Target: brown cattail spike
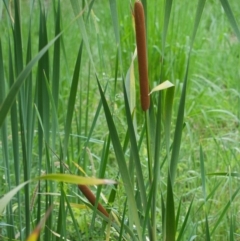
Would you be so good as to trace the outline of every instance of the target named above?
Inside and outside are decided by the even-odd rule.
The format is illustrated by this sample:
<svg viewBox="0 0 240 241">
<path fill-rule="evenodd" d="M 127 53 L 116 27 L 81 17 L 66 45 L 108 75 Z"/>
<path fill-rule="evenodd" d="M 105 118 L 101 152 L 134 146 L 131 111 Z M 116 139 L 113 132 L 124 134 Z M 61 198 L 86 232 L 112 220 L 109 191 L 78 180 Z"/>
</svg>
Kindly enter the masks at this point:
<svg viewBox="0 0 240 241">
<path fill-rule="evenodd" d="M 78 185 L 78 187 L 79 189 L 92 205 L 94 206 L 96 201 L 96 197 L 95 196 L 89 188 L 85 185 Z M 103 206 L 99 203 L 98 204 L 97 209 L 104 215 L 107 217 L 109 217 L 109 214 Z"/>
<path fill-rule="evenodd" d="M 144 11 L 142 3 L 140 1 L 136 1 L 134 5 L 135 28 L 136 30 L 136 39 L 138 58 L 139 79 L 140 85 L 141 105 L 141 106 L 144 112 L 148 109 L 149 109 L 150 103 L 149 91 L 148 76 L 147 57 L 146 44 L 146 37 L 145 22 Z"/>
</svg>

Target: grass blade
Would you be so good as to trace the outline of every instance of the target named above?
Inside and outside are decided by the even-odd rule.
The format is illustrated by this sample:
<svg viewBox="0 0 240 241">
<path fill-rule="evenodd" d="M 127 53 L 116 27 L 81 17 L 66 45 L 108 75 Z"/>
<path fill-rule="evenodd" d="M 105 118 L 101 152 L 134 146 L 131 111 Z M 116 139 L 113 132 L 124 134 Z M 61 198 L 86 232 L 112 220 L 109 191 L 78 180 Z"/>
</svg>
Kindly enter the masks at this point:
<svg viewBox="0 0 240 241">
<path fill-rule="evenodd" d="M 13 189 L 3 196 L 0 200 L 0 214 L 2 214 L 5 208 L 10 201 L 18 191 L 22 189 L 25 185 L 29 183 L 31 181 L 26 181 L 28 182 L 25 182 L 19 185 Z"/>
<path fill-rule="evenodd" d="M 31 71 L 33 67 L 41 58 L 51 46 L 60 36 L 63 33 L 61 33 L 47 44 L 36 56 L 32 59 L 22 71 L 19 75 L 9 91 L 1 106 L 0 107 L 0 127 L 2 126 L 3 122 L 6 117 L 8 112 L 13 104 L 20 89 L 22 85 Z"/>
<path fill-rule="evenodd" d="M 52 94 L 53 96 L 55 109 L 58 110 L 59 89 L 60 75 L 60 59 L 61 55 L 60 54 L 61 38 L 59 38 L 55 41 L 54 46 L 53 60 L 52 67 L 53 65 L 52 80 Z M 55 19 L 55 36 L 56 36 L 61 33 L 60 20 L 60 11 L 61 13 L 60 1 L 58 0 L 58 5 L 56 10 Z M 57 123 L 57 116 L 54 115 L 53 117 L 52 130 L 52 138 L 53 150 L 55 146 L 56 133 L 58 124 Z"/>
<path fill-rule="evenodd" d="M 53 208 L 51 205 L 47 210 L 44 216 L 39 223 L 32 233 L 31 233 L 27 239 L 27 241 L 37 241 L 39 237 L 41 229 L 46 221 L 50 215 Z"/>
<path fill-rule="evenodd" d="M 179 105 L 177 118 L 174 136 L 173 147 L 171 159 L 170 164 L 170 174 L 173 185 L 174 183 L 175 178 L 178 159 L 178 158 L 181 142 L 183 123 L 184 114 L 185 106 L 186 92 L 188 76 L 189 67 L 190 61 L 190 57 L 191 51 L 197 31 L 200 20 L 206 0 L 199 0 L 196 12 L 194 26 L 191 40 L 190 45 L 190 49 L 189 51 L 187 65 L 184 80 L 182 91 L 182 92 Z"/>
<path fill-rule="evenodd" d="M 18 127 L 18 123 L 17 106 L 16 102 L 14 102 L 11 109 L 11 114 L 10 119 L 11 117 L 11 124 L 12 142 L 13 150 L 14 166 L 15 180 L 15 184 L 17 187 L 20 183 L 20 167 L 19 148 L 19 142 Z M 14 77 L 13 63 L 11 49 L 10 42 L 9 44 L 9 73 L 10 87 L 13 83 Z M 21 200 L 21 196 L 20 193 L 17 193 L 17 200 L 18 206 L 20 207 Z M 21 230 L 23 225 L 21 220 L 21 219 L 20 218 L 19 223 L 20 228 Z M 21 209 L 19 208 L 18 211 L 19 218 L 21 215 Z M 21 232 L 20 234 L 20 241 L 23 238 Z"/>
<path fill-rule="evenodd" d="M 92 178 L 84 177 L 79 176 L 70 174 L 63 174 L 59 173 L 57 174 L 51 173 L 53 174 L 49 174 L 43 175 L 34 179 L 35 180 L 48 180 L 61 182 L 65 182 L 74 184 L 91 185 L 110 184 L 115 184 L 116 182 L 111 180 L 105 179 Z"/>
<path fill-rule="evenodd" d="M 81 240 L 81 236 L 79 230 L 78 223 L 76 219 L 72 209 L 69 201 L 67 197 L 65 192 L 62 193 L 64 193 L 64 197 L 68 208 L 70 213 L 71 219 L 72 217 L 73 222 L 77 235 L 78 240 Z"/>
<path fill-rule="evenodd" d="M 83 13 L 80 9 L 79 2 L 74 0 L 71 0 L 71 4 L 75 15 L 78 19 L 77 20 L 81 34 L 84 43 L 90 60 L 95 74 L 96 70 L 93 59 L 92 54 L 90 48 L 89 41 L 87 33 L 83 19 L 82 13 Z M 92 9 L 89 9 L 89 13 L 90 11 Z"/>
<path fill-rule="evenodd" d="M 204 155 L 201 144 L 200 147 L 200 162 L 201 174 L 202 188 L 204 199 L 204 203 L 205 209 L 204 207 L 205 213 L 205 232 L 206 240 L 210 241 L 210 234 L 208 220 L 208 216 L 206 210 L 207 201 L 206 184 L 205 176 L 204 159 Z"/>
<path fill-rule="evenodd" d="M 240 189 L 240 187 L 232 194 L 231 198 L 232 199 L 228 201 L 223 210 L 221 213 L 221 214 L 218 218 L 218 219 L 213 228 L 210 234 L 212 235 L 210 236 L 212 236 L 218 226 L 226 213 L 228 210 L 231 204 L 231 203 L 237 195 L 239 193 Z"/>
<path fill-rule="evenodd" d="M 194 199 L 192 199 L 192 200 L 189 207 L 186 215 L 184 219 L 184 221 L 181 227 L 181 229 L 178 236 L 177 241 L 179 241 L 183 240 L 183 234 L 187 225 L 188 218 L 189 218 L 193 202 Z"/>
<path fill-rule="evenodd" d="M 81 42 L 78 54 L 77 60 L 75 65 L 74 72 L 72 80 L 71 91 L 70 91 L 68 103 L 66 120 L 65 125 L 65 134 L 63 154 L 65 158 L 66 157 L 68 145 L 68 142 L 70 133 L 71 125 L 73 114 L 76 98 L 78 82 L 79 80 L 79 75 L 80 71 L 81 61 L 83 46 L 83 42 Z"/>
<path fill-rule="evenodd" d="M 118 164 L 120 173 L 124 181 L 124 185 L 125 189 L 128 199 L 130 209 L 129 210 L 130 214 L 129 217 L 131 217 L 134 222 L 136 226 L 139 240 L 142 240 L 141 233 L 142 233 L 136 204 L 135 199 L 133 193 L 133 189 L 130 177 L 128 171 L 124 156 L 117 132 L 116 128 L 111 115 L 110 110 L 107 103 L 103 92 L 99 83 L 98 78 L 97 81 L 102 102 L 107 122 L 113 146 Z"/>
<path fill-rule="evenodd" d="M 194 26 L 191 40 L 190 47 L 185 75 L 179 106 L 178 111 L 176 124 L 175 129 L 173 144 L 172 154 L 170 162 L 168 179 L 167 190 L 166 216 L 166 240 L 175 240 L 175 225 L 174 206 L 174 202 L 173 189 L 176 173 L 181 142 L 183 123 L 185 106 L 186 92 L 187 85 L 188 75 L 190 60 L 190 55 L 198 27 L 200 21 L 204 6 L 206 0 L 199 0 L 196 12 Z"/>
<path fill-rule="evenodd" d="M 223 8 L 233 29 L 238 39 L 239 42 L 240 40 L 240 31 L 237 23 L 232 11 L 229 3 L 228 0 L 220 0 L 221 3 Z"/>
<path fill-rule="evenodd" d="M 175 213 L 174 200 L 172 183 L 170 174 L 168 175 L 167 192 L 166 211 L 165 221 L 165 225 L 164 225 L 166 229 L 165 234 L 166 235 L 164 239 L 164 240 L 171 241 L 175 241 L 176 227 L 175 217 Z"/>
<path fill-rule="evenodd" d="M 202 189 L 204 197 L 205 205 L 206 203 L 206 196 L 207 198 L 206 188 L 205 173 L 204 162 L 204 158 L 203 160 L 204 156 L 203 153 L 202 146 L 200 146 L 200 161 L 201 173 Z"/>
<path fill-rule="evenodd" d="M 163 33 L 162 46 L 163 52 L 165 48 L 165 45 L 167 34 L 169 23 L 172 7 L 172 0 L 166 0 L 165 3 L 165 7 L 164 22 Z"/>
<path fill-rule="evenodd" d="M 99 170 L 99 174 L 98 176 L 99 178 L 103 178 L 107 167 L 107 163 L 109 155 L 110 141 L 110 136 L 108 136 L 104 143 L 102 155 L 101 162 Z M 92 217 L 91 228 L 93 231 L 96 216 L 96 212 L 97 206 L 99 202 L 100 194 L 101 194 L 102 186 L 98 186 L 97 191 L 96 198 L 96 202 L 94 208 L 93 216 Z M 106 210 L 106 211 L 108 214 L 110 210 Z"/>
<path fill-rule="evenodd" d="M 171 128 L 171 124 L 172 110 L 174 95 L 175 88 L 173 87 L 166 89 L 165 101 L 164 106 L 164 120 L 165 134 L 166 142 L 167 160 L 169 157 L 170 150 L 170 146 Z"/>
<path fill-rule="evenodd" d="M 109 2 L 111 13 L 112 20 L 113 26 L 115 37 L 115 38 L 117 45 L 118 46 L 120 47 L 120 37 L 118 23 L 119 22 L 118 17 L 117 9 L 116 0 L 109 0 Z M 119 48 L 119 52 L 121 52 L 121 51 Z"/>
<path fill-rule="evenodd" d="M 1 137 L 2 146 L 3 158 L 5 162 L 5 172 L 6 178 L 7 190 L 10 190 L 11 186 L 10 172 L 10 168 L 9 161 L 10 163 L 9 154 L 8 136 L 7 125 L 7 121 L 5 121 L 0 129 Z M 5 95 L 5 88 L 6 90 L 5 83 L 4 72 L 3 63 L 2 46 L 0 40 L 0 102 L 1 104 Z M 6 216 L 7 214 L 7 219 L 9 226 L 7 226 L 7 230 L 8 236 L 10 239 L 14 238 L 14 230 L 12 230 L 13 222 L 12 204 L 10 201 L 10 204 L 7 209 Z"/>
<path fill-rule="evenodd" d="M 123 83 L 124 95 L 125 104 L 126 116 L 128 125 L 128 129 L 129 137 L 131 145 L 131 149 L 133 157 L 135 163 L 136 173 L 139 191 L 140 191 L 141 198 L 141 202 L 143 205 L 143 209 L 146 210 L 147 201 L 146 192 L 144 181 L 139 153 L 139 152 L 136 139 L 133 123 L 130 111 L 129 103 L 128 102 L 126 90 Z"/>
</svg>

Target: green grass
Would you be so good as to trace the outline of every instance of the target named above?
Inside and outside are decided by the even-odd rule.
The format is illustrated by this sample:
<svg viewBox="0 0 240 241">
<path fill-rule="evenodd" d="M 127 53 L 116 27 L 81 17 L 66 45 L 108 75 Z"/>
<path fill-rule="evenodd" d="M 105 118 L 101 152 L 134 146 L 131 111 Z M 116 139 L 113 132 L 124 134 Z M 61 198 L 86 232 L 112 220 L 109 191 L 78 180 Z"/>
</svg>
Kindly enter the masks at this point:
<svg viewBox="0 0 240 241">
<path fill-rule="evenodd" d="M 152 93 L 150 109 L 145 113 L 141 111 L 138 77 L 134 23 L 131 8 L 134 1 L 50 1 L 3 1 L 0 5 L 0 213 L 0 240 L 26 240 L 44 218 L 49 208 L 53 208 L 50 215 L 41 226 L 40 240 L 180 240 L 239 240 L 239 188 L 238 179 L 240 171 L 239 158 L 239 66 L 240 34 L 237 20 L 240 13 L 235 1 L 178 1 L 142 1 L 146 11 L 148 57 L 150 90 L 167 79 L 175 85 L 171 88 Z M 93 207 L 78 189 L 76 184 L 96 185 L 104 182 L 94 178 L 116 180 L 116 184 L 92 186 L 92 190 L 96 197 L 96 203 Z M 97 202 L 101 203 L 111 215 L 109 219 L 97 210 Z M 90 179 L 77 179 L 74 175 L 91 177 Z M 44 174 L 49 175 L 34 179 Z"/>
</svg>

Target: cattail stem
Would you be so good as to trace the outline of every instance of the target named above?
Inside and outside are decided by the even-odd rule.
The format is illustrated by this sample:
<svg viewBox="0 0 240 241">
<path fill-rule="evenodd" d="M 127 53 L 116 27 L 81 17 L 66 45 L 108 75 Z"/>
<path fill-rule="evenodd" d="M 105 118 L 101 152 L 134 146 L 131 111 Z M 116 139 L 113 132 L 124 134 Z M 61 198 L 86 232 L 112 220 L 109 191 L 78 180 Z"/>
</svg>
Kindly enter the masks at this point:
<svg viewBox="0 0 240 241">
<path fill-rule="evenodd" d="M 136 1 L 134 5 L 135 28 L 136 30 L 136 39 L 138 58 L 138 62 L 139 78 L 140 86 L 141 106 L 143 111 L 145 111 L 149 109 L 150 103 L 149 91 L 148 76 L 147 55 L 146 46 L 146 37 L 145 22 L 144 9 L 142 4 L 140 1 Z"/>
<path fill-rule="evenodd" d="M 89 188 L 85 185 L 78 185 L 78 187 L 79 189 L 92 205 L 94 206 L 96 202 L 96 198 L 95 196 Z M 103 206 L 99 203 L 98 202 L 97 208 L 101 213 L 107 217 L 109 217 L 109 214 Z"/>
<path fill-rule="evenodd" d="M 147 144 L 147 148 L 148 162 L 148 166 L 149 180 L 151 184 L 153 179 L 152 168 L 152 155 L 151 151 L 150 134 L 149 117 L 146 111 L 145 113 L 146 129 L 146 134 Z"/>
</svg>

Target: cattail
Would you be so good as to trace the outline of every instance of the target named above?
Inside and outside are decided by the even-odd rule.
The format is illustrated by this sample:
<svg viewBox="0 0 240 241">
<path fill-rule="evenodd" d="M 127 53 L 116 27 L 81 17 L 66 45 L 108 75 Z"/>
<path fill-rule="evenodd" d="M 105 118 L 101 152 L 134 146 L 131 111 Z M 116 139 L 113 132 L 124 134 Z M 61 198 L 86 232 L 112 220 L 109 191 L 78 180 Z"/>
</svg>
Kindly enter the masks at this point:
<svg viewBox="0 0 240 241">
<path fill-rule="evenodd" d="M 78 185 L 78 187 L 79 189 L 92 205 L 94 206 L 96 202 L 96 198 L 95 196 L 89 188 L 85 185 Z M 103 206 L 99 203 L 98 204 L 97 209 L 104 215 L 107 217 L 109 217 L 109 214 Z"/>
<path fill-rule="evenodd" d="M 139 79 L 140 84 L 140 88 L 141 106 L 143 110 L 144 111 L 145 111 L 149 108 L 150 102 L 149 92 L 148 77 L 147 57 L 146 46 L 146 41 L 145 22 L 144 11 L 142 3 L 140 1 L 136 1 L 134 5 L 135 28 L 136 30 L 136 39 L 138 58 Z"/>
</svg>

